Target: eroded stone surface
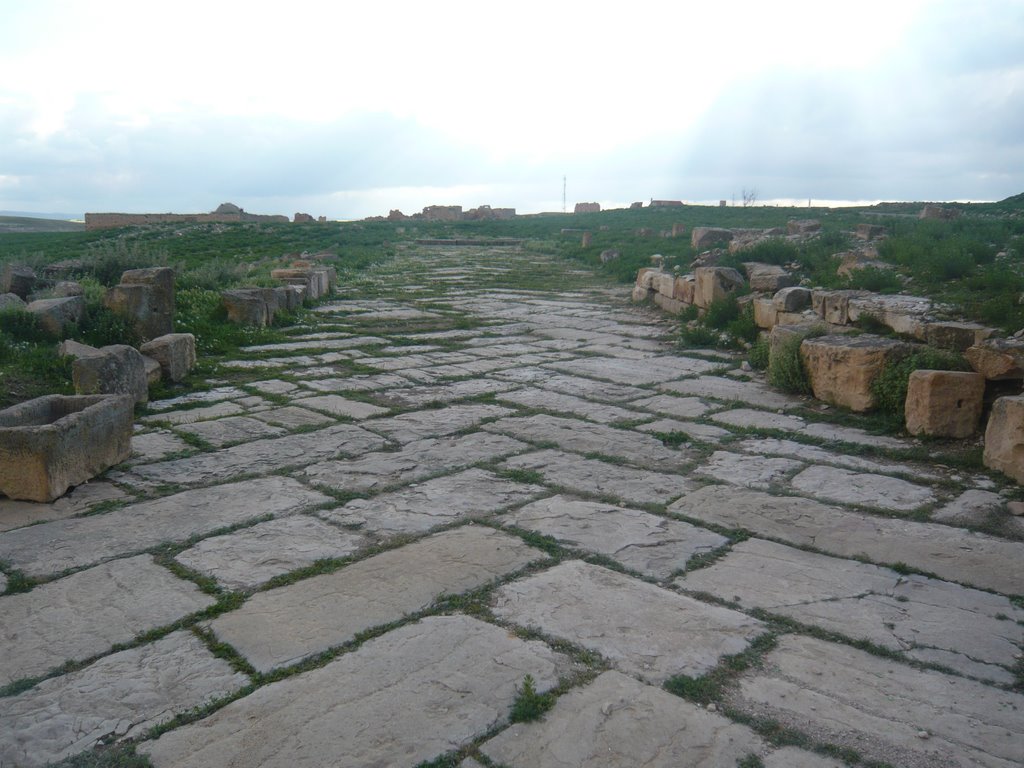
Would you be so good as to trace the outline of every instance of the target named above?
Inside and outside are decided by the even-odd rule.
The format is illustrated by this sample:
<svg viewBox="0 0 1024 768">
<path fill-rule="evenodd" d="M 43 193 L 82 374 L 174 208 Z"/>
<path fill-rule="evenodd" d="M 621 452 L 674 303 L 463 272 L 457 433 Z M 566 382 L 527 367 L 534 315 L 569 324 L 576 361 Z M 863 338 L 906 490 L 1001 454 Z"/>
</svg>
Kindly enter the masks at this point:
<svg viewBox="0 0 1024 768">
<path fill-rule="evenodd" d="M 711 477 L 735 485 L 765 489 L 786 482 L 790 476 L 805 466 L 800 462 L 786 458 L 743 455 L 725 451 L 715 451 L 706 463 L 696 469 L 695 473 Z"/>
<path fill-rule="evenodd" d="M 743 758 L 761 753 L 766 745 L 753 731 L 656 688 L 615 671 L 607 671 L 585 687 L 562 695 L 541 722 L 514 724 L 481 746 L 482 753 L 496 763 L 514 768 L 621 768 L 625 766 L 643 766 L 647 768 L 719 768 L 736 765 Z"/>
<path fill-rule="evenodd" d="M 797 546 L 812 546 L 831 554 L 847 557 L 865 557 L 879 564 L 904 563 L 917 570 L 934 573 L 943 578 L 1008 594 L 1017 594 L 1024 579 L 1024 543 L 1007 541 L 942 525 L 897 519 L 844 510 L 807 499 L 775 496 L 765 493 L 721 486 L 709 486 L 690 493 L 671 505 L 668 511 L 728 528 L 744 528 L 758 535 L 781 539 Z"/>
<path fill-rule="evenodd" d="M 776 410 L 795 408 L 801 405 L 800 400 L 777 392 L 766 385 L 751 381 L 739 381 L 719 376 L 701 376 L 696 378 L 660 384 L 658 388 L 668 392 L 727 401 L 740 401 L 758 407 Z"/>
<path fill-rule="evenodd" d="M 654 384 L 697 374 L 702 374 L 714 369 L 721 368 L 721 364 L 698 359 L 679 356 L 658 356 L 645 359 L 641 365 L 632 360 L 619 358 L 596 357 L 556 363 L 550 367 L 575 375 L 589 376 L 627 385 L 641 385 Z"/>
<path fill-rule="evenodd" d="M 285 515 L 328 502 L 331 498 L 309 489 L 291 478 L 269 477 L 245 482 L 183 492 L 155 500 L 136 503 L 102 514 L 50 522 L 0 534 L 0 560 L 8 562 L 32 576 L 40 576 L 95 563 L 107 558 L 146 549 L 165 542 L 184 541 L 194 536 L 266 515 Z"/>
<path fill-rule="evenodd" d="M 714 550 L 726 544 L 728 540 L 724 537 L 681 521 L 667 519 L 645 512 L 558 495 L 531 503 L 504 517 L 511 524 L 555 538 L 561 544 L 608 556 L 625 566 L 648 576 L 663 579 L 683 568 L 692 556 Z"/>
<path fill-rule="evenodd" d="M 868 506 L 895 511 L 911 511 L 936 500 L 934 492 L 929 488 L 896 478 L 876 474 L 858 473 L 843 469 L 821 466 L 812 466 L 792 478 L 792 487 L 797 491 L 829 501 Z"/>
<path fill-rule="evenodd" d="M 315 577 L 254 595 L 242 608 L 215 619 L 210 626 L 219 638 L 235 646 L 260 672 L 295 663 L 304 657 L 350 641 L 359 632 L 398 620 L 427 607 L 442 594 L 457 594 L 483 585 L 543 557 L 543 553 L 524 544 L 520 539 L 480 526 L 465 526 L 362 560 L 333 573 Z"/>
<path fill-rule="evenodd" d="M 177 426 L 177 431 L 193 435 L 218 448 L 230 444 L 277 436 L 284 434 L 285 430 L 254 418 L 243 416 L 235 416 L 218 419 L 201 421 Z"/>
<path fill-rule="evenodd" d="M 160 460 L 172 454 L 190 450 L 192 446 L 169 431 L 162 430 L 132 435 L 132 455 L 129 464 L 150 462 Z"/>
<path fill-rule="evenodd" d="M 548 484 L 571 489 L 578 492 L 613 497 L 627 502 L 640 503 L 667 503 L 696 486 L 683 476 L 661 473 L 584 458 L 578 455 L 549 449 L 512 457 L 503 464 L 507 468 L 532 470 L 540 473 Z"/>
<path fill-rule="evenodd" d="M 692 419 L 701 417 L 710 410 L 709 406 L 696 397 L 677 397 L 670 395 L 659 395 L 641 399 L 630 403 L 631 407 L 639 408 L 663 415 L 683 419 Z"/>
<path fill-rule="evenodd" d="M 37 587 L 30 592 L 0 597 L 0 638 L 4 651 L 0 656 L 0 682 L 7 683 L 17 679 L 41 675 L 69 660 L 83 660 L 108 650 L 114 644 L 129 641 L 138 634 L 170 623 L 213 604 L 214 598 L 204 594 L 192 583 L 179 579 L 144 555 L 103 564 Z"/>
<path fill-rule="evenodd" d="M 645 418 L 643 414 L 612 405 L 594 402 L 570 395 L 538 388 L 526 388 L 499 395 L 498 400 L 530 408 L 536 408 L 557 413 L 570 413 L 596 422 L 607 423 L 634 421 Z"/>
<path fill-rule="evenodd" d="M 919 649 L 944 649 L 949 666 L 986 673 L 985 678 L 1012 684 L 1013 676 L 1009 669 L 979 669 L 972 661 L 1012 668 L 1019 645 L 1024 644 L 1024 626 L 1015 623 L 1024 617 L 1024 610 L 1015 607 L 1007 598 L 918 575 L 903 576 L 886 568 L 803 551 L 759 539 L 752 539 L 736 545 L 730 553 L 707 568 L 690 573 L 676 582 L 682 588 L 706 592 L 749 608 L 763 608 L 817 626 L 914 656 Z"/>
<path fill-rule="evenodd" d="M 180 713 L 235 692 L 249 682 L 247 675 L 233 671 L 226 661 L 214 657 L 196 636 L 186 631 L 178 631 L 152 643 L 110 655 L 79 671 L 44 681 L 20 695 L 0 699 L 0 764 L 26 767 L 41 766 L 87 750 L 103 739 L 134 737 Z"/>
<path fill-rule="evenodd" d="M 185 485 L 196 485 L 229 479 L 238 475 L 270 471 L 290 466 L 302 466 L 341 456 L 351 456 L 382 448 L 386 444 L 384 439 L 355 425 L 340 424 L 312 432 L 259 440 L 187 458 L 135 467 L 132 472 L 146 480 Z"/>
<path fill-rule="evenodd" d="M 540 692 L 554 685 L 560 671 L 568 666 L 567 660 L 538 641 L 522 641 L 502 629 L 465 616 L 430 617 L 384 635 L 319 669 L 263 687 L 198 723 L 180 728 L 139 747 L 158 768 L 202 768 L 228 764 L 242 768 L 280 768 L 327 763 L 337 760 L 339 744 L 344 744 L 346 760 L 355 765 L 414 766 L 457 748 L 506 721 L 517 690 L 527 673 L 534 678 Z"/>
<path fill-rule="evenodd" d="M 797 459 L 810 463 L 836 464 L 841 466 L 872 473 L 894 474 L 898 473 L 915 477 L 919 479 L 936 480 L 942 479 L 940 475 L 926 467 L 890 461 L 883 463 L 853 455 L 849 455 L 790 440 L 771 438 L 749 438 L 733 445 L 748 453 L 760 455 L 779 455 Z"/>
<path fill-rule="evenodd" d="M 242 589 L 255 587 L 274 577 L 313 563 L 320 559 L 344 557 L 356 551 L 365 541 L 365 537 L 345 531 L 314 518 L 299 515 L 270 521 L 229 534 L 207 538 L 176 556 L 177 561 L 188 567 L 212 577 L 220 584 L 229 589 Z"/>
<path fill-rule="evenodd" d="M 244 407 L 234 402 L 226 401 L 207 406 L 180 410 L 162 410 L 157 414 L 141 418 L 142 423 L 167 422 L 174 425 L 189 424 L 209 419 L 213 419 L 236 415 L 244 412 Z M 161 403 L 150 403 L 150 410 L 160 407 Z M 242 397 L 246 394 L 240 390 L 232 394 L 238 397 Z M 171 401 L 162 401 L 166 403 Z"/>
<path fill-rule="evenodd" d="M 253 417 L 267 423 L 291 429 L 319 426 L 330 423 L 334 420 L 330 416 L 295 405 L 284 406 L 252 414 Z M 301 403 L 301 400 L 296 400 L 295 403 Z"/>
<path fill-rule="evenodd" d="M 506 433 L 523 440 L 533 442 L 552 442 L 565 450 L 583 454 L 597 454 L 626 460 L 650 469 L 664 468 L 674 470 L 686 465 L 694 457 L 691 452 L 669 448 L 656 438 L 629 430 L 546 415 L 506 418 L 484 426 L 486 430 L 501 433 Z"/>
<path fill-rule="evenodd" d="M 713 414 L 710 418 L 714 421 L 728 425 L 744 428 L 767 429 L 785 431 L 801 431 L 805 426 L 805 422 L 801 419 L 791 415 L 774 413 L 747 408 L 737 408 Z"/>
<path fill-rule="evenodd" d="M 303 407 L 325 412 L 331 415 L 361 420 L 386 413 L 387 409 L 367 403 L 348 399 L 334 394 L 326 394 L 302 399 L 301 403 Z"/>
<path fill-rule="evenodd" d="M 9 499 L 0 495 L 0 532 L 32 524 L 71 517 L 85 512 L 97 504 L 104 502 L 125 499 L 127 494 L 109 482 L 94 481 L 77 486 L 60 498 L 50 503 L 29 502 Z"/>
<path fill-rule="evenodd" d="M 508 370 L 495 373 L 496 378 L 535 386 L 589 399 L 616 402 L 622 402 L 648 396 L 650 391 L 641 388 L 591 379 L 581 376 L 573 376 L 556 372 L 547 368 L 533 368 L 527 367 Z"/>
<path fill-rule="evenodd" d="M 451 475 L 435 478 L 400 490 L 382 494 L 370 499 L 355 499 L 339 509 L 319 513 L 321 517 L 346 525 L 355 525 L 365 530 L 386 534 L 423 532 L 440 525 L 469 517 L 482 517 L 532 499 L 546 490 L 538 486 L 510 481 L 480 469 L 470 469 Z"/>
<path fill-rule="evenodd" d="M 573 560 L 525 579 L 507 584 L 498 590 L 494 610 L 498 616 L 525 627 L 535 627 L 546 633 L 600 653 L 617 669 L 658 685 L 678 673 L 697 677 L 709 672 L 722 656 L 740 653 L 764 628 L 760 622 L 737 612 L 703 603 L 601 567 Z"/>
<path fill-rule="evenodd" d="M 401 443 L 406 443 L 423 438 L 443 436 L 474 426 L 485 420 L 509 415 L 513 411 L 499 406 L 480 404 L 450 406 L 446 408 L 417 411 L 386 418 L 376 419 L 363 423 L 366 428 L 382 434 Z"/>
<path fill-rule="evenodd" d="M 383 401 L 400 405 L 418 407 L 437 402 L 447 402 L 490 393 L 505 392 L 516 387 L 513 383 L 487 379 L 469 379 L 437 385 L 410 387 L 380 394 L 379 398 Z"/>
<path fill-rule="evenodd" d="M 798 635 L 786 635 L 766 658 L 765 668 L 747 673 L 732 703 L 752 714 L 770 717 L 809 733 L 819 740 L 851 747 L 866 757 L 912 768 L 932 768 L 939 765 L 1009 767 L 1020 761 L 1020 745 L 1024 739 L 1024 696 L 990 687 L 980 683 L 935 672 L 924 672 L 853 648 Z"/>
</svg>

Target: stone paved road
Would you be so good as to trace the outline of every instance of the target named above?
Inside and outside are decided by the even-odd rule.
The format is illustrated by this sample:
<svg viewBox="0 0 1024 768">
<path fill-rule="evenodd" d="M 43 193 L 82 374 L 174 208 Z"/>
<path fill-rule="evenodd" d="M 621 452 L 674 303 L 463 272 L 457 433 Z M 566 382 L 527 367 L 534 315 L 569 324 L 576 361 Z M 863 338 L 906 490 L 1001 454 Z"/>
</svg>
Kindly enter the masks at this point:
<svg viewBox="0 0 1024 768">
<path fill-rule="evenodd" d="M 54 504 L 0 503 L 0 766 L 41 766 L 95 749 L 110 766 L 125 749 L 155 766 L 506 766 L 510 768 L 719 766 L 824 768 L 854 765 L 1003 767 L 1024 764 L 1024 525 L 1006 514 L 1002 479 L 925 461 L 921 445 L 829 421 L 829 412 L 768 389 L 728 355 L 676 349 L 670 323 L 584 272 L 516 248 L 432 247 L 409 251 L 359 277 L 287 343 L 261 346 L 220 364 L 207 391 L 151 404 L 138 426 L 133 459 Z M 528 678 L 554 705 L 536 722 L 510 722 Z"/>
</svg>

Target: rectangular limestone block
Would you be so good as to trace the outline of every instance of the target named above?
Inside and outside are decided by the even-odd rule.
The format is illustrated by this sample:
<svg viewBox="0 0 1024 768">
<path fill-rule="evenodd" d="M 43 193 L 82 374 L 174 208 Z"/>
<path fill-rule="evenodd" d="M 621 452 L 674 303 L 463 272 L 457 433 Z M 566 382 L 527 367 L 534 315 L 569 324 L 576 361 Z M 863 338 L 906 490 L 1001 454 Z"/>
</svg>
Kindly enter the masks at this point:
<svg viewBox="0 0 1024 768">
<path fill-rule="evenodd" d="M 805 340 L 801 345 L 801 356 L 809 377 L 814 397 L 825 402 L 860 412 L 867 411 L 874 407 L 874 397 L 869 387 L 888 361 L 908 355 L 914 347 L 907 343 L 870 334 L 857 336 L 831 335 Z"/>
<path fill-rule="evenodd" d="M 983 459 L 985 466 L 1000 471 L 1014 479 L 1018 483 L 1024 483 L 1024 396 L 999 397 L 994 403 L 989 418 L 985 434 L 985 443 Z"/>
<path fill-rule="evenodd" d="M 659 295 L 670 299 L 674 297 L 675 281 L 675 276 L 670 273 L 660 273 L 654 279 L 654 288 Z"/>
<path fill-rule="evenodd" d="M 771 298 L 756 298 L 753 302 L 753 315 L 755 324 L 761 329 L 770 330 L 774 327 L 777 321 L 777 310 L 773 301 Z"/>
<path fill-rule="evenodd" d="M 917 370 L 910 373 L 905 409 L 907 431 L 911 434 L 958 438 L 967 438 L 975 432 L 982 412 L 985 378 L 978 373 L 970 372 L 927 370 Z"/>
<path fill-rule="evenodd" d="M 174 333 L 162 336 L 141 345 L 140 350 L 143 354 L 159 362 L 163 377 L 173 382 L 181 382 L 196 364 L 196 347 L 194 334 L 188 333 Z"/>
<path fill-rule="evenodd" d="M 694 274 L 675 277 L 673 298 L 684 303 L 689 304 L 693 304 L 696 284 Z"/>
<path fill-rule="evenodd" d="M 724 267 L 700 267 L 695 270 L 696 285 L 694 303 L 699 307 L 706 309 L 715 301 L 731 296 L 744 286 L 745 282 L 741 274 L 735 269 Z"/>
<path fill-rule="evenodd" d="M 21 403 L 0 412 L 0 491 L 11 498 L 43 502 L 53 501 L 65 493 L 69 487 L 82 483 L 130 457 L 134 399 L 126 395 L 65 396 L 50 395 Z"/>
<path fill-rule="evenodd" d="M 654 303 L 664 310 L 672 314 L 679 314 L 689 305 L 677 300 L 659 293 L 653 293 Z"/>
</svg>

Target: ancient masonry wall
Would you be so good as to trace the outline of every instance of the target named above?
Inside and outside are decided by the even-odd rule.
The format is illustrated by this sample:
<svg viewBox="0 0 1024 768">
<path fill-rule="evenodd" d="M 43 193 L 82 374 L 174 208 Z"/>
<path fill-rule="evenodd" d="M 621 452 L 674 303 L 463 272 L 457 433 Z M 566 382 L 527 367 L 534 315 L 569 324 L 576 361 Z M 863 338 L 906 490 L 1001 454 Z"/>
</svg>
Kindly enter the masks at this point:
<svg viewBox="0 0 1024 768">
<path fill-rule="evenodd" d="M 139 226 L 168 223 L 226 223 L 249 222 L 288 223 L 288 216 L 243 213 L 176 214 L 172 213 L 156 214 L 104 213 L 85 213 L 85 227 L 87 231 L 92 230 L 130 226 Z"/>
</svg>

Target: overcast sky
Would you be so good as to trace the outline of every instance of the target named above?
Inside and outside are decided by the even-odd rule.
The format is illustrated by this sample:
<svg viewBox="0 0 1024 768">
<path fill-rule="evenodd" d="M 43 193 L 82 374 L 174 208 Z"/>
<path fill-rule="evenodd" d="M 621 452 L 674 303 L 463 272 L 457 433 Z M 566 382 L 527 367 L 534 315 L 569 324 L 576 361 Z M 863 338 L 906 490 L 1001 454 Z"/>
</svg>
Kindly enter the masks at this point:
<svg viewBox="0 0 1024 768">
<path fill-rule="evenodd" d="M 598 200 L 606 208 L 653 198 L 716 202 L 755 188 L 761 201 L 996 200 L 1024 191 L 1024 0 L 909 0 L 705 2 L 412 2 L 145 2 L 0 0 L 0 209 L 28 211 L 199 212 L 229 200 L 252 212 L 356 218 L 436 204 L 513 206 L 523 213 L 561 209 L 564 175 L 569 203 Z"/>
</svg>

